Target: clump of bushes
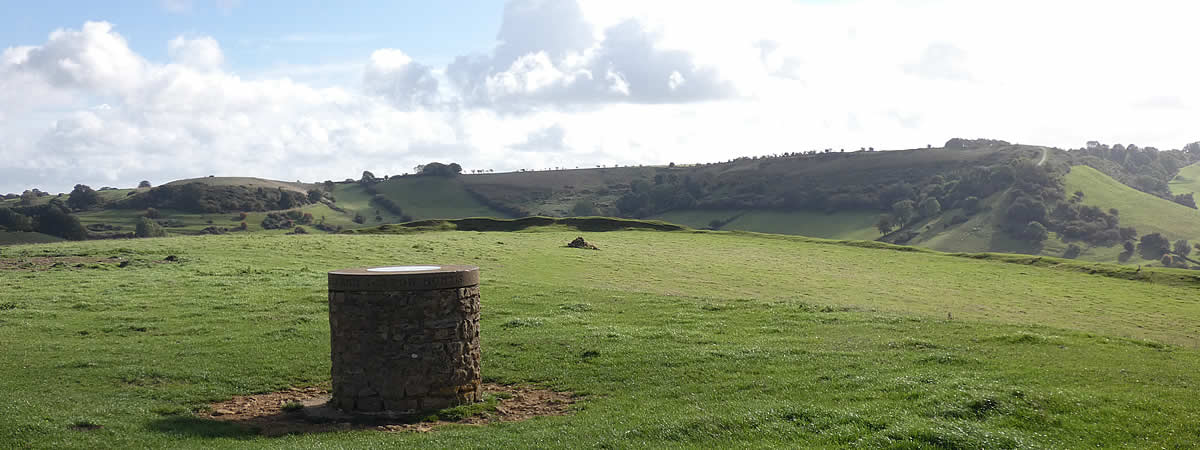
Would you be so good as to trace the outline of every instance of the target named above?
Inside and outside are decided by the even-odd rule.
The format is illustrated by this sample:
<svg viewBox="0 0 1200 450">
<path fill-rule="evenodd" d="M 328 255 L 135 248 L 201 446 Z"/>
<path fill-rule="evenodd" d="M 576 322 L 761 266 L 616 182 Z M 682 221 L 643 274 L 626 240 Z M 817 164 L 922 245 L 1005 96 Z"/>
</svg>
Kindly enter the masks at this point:
<svg viewBox="0 0 1200 450">
<path fill-rule="evenodd" d="M 165 237 L 166 233 L 162 226 L 158 223 L 146 217 L 141 217 L 136 226 L 134 235 L 141 238 L 154 237 Z"/>
</svg>

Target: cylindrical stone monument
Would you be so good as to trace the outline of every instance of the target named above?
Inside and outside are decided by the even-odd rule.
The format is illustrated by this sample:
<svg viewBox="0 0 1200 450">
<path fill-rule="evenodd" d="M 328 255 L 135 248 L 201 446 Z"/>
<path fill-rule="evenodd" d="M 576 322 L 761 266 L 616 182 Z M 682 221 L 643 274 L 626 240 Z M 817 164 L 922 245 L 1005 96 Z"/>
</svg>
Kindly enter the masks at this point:
<svg viewBox="0 0 1200 450">
<path fill-rule="evenodd" d="M 328 275 L 332 371 L 332 397 L 328 405 L 349 414 L 397 417 L 479 401 L 481 394 L 479 323 L 480 301 L 478 268 L 473 266 L 395 266 L 332 271 Z"/>
</svg>

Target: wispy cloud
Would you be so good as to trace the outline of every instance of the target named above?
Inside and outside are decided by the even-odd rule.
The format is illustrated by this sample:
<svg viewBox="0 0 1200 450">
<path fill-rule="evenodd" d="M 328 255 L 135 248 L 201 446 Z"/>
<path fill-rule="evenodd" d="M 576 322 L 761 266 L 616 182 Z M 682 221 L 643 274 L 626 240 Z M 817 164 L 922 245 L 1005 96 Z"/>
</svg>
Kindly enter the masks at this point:
<svg viewBox="0 0 1200 450">
<path fill-rule="evenodd" d="M 193 5 L 192 0 L 161 0 L 160 5 L 167 11 L 171 13 L 178 14 L 188 13 L 192 11 Z"/>
</svg>

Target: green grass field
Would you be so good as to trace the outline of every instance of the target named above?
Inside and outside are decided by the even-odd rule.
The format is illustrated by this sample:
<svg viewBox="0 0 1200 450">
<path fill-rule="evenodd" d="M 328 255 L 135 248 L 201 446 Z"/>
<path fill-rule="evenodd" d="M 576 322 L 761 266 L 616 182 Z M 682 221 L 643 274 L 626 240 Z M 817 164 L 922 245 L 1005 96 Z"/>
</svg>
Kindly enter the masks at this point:
<svg viewBox="0 0 1200 450">
<path fill-rule="evenodd" d="M 58 255 L 106 261 L 113 255 L 132 261 L 125 269 L 106 262 L 36 271 L 5 270 L 0 281 L 0 448 L 371 448 L 375 447 L 508 448 L 920 447 L 943 448 L 1192 447 L 1200 438 L 1200 307 L 1194 281 L 1170 284 L 1088 275 L 1081 267 L 1056 269 L 933 253 L 876 249 L 874 243 L 847 243 L 759 234 L 631 231 L 587 233 L 557 227 L 508 233 L 451 231 L 398 235 L 226 235 L 18 246 L 4 249 L 5 261 Z M 571 415 L 484 426 L 452 426 L 430 433 L 339 432 L 267 438 L 248 429 L 195 417 L 190 412 L 236 395 L 327 383 L 330 374 L 325 271 L 339 268 L 408 263 L 466 263 L 482 266 L 484 380 L 545 386 L 583 395 Z M 567 249 L 562 245 L 579 234 L 602 248 L 598 251 Z M 103 426 L 90 432 L 70 428 L 82 422 Z M 179 263 L 161 263 L 166 255 L 178 255 Z"/>
<path fill-rule="evenodd" d="M 1179 173 L 1170 181 L 1169 186 L 1172 193 L 1176 195 L 1192 193 L 1194 197 L 1200 197 L 1200 163 L 1196 163 L 1180 169 Z"/>
<path fill-rule="evenodd" d="M 416 219 L 436 219 L 474 217 L 506 217 L 505 215 L 480 203 L 468 194 L 458 179 L 451 178 L 424 176 L 409 176 L 392 178 L 375 186 L 379 193 L 395 201 L 405 213 Z"/>
<path fill-rule="evenodd" d="M 1069 193 L 1080 191 L 1084 192 L 1083 204 L 1099 206 L 1105 209 L 1114 208 L 1119 209 L 1121 226 L 1134 226 L 1141 235 L 1157 232 L 1172 240 L 1181 239 L 1200 240 L 1200 211 L 1183 206 L 1170 201 L 1146 194 L 1124 185 L 1096 170 L 1085 166 L 1074 166 L 1071 171 L 1065 178 L 1065 190 Z"/>
</svg>

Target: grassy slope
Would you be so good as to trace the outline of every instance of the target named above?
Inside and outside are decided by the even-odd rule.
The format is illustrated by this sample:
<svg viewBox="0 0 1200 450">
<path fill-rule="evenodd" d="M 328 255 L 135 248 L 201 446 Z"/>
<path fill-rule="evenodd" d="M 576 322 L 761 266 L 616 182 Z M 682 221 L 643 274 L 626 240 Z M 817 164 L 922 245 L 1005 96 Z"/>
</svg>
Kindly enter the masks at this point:
<svg viewBox="0 0 1200 450">
<path fill-rule="evenodd" d="M 834 239 L 872 240 L 880 236 L 875 227 L 880 213 L 872 211 L 846 211 L 833 214 L 826 214 L 822 212 L 804 211 L 750 211 L 725 226 L 722 230 L 744 230 L 771 233 L 791 234 Z"/>
<path fill-rule="evenodd" d="M 376 186 L 377 191 L 396 202 L 405 213 L 416 219 L 479 217 L 506 217 L 506 216 L 483 205 L 468 194 L 459 180 L 454 178 L 409 176 L 393 178 Z"/>
<path fill-rule="evenodd" d="M 1181 194 L 1192 193 L 1194 197 L 1200 198 L 1200 163 L 1195 163 L 1181 169 L 1174 179 L 1169 183 L 1169 187 L 1172 193 L 1177 195 Z"/>
<path fill-rule="evenodd" d="M 744 212 L 740 210 L 718 209 L 689 209 L 687 210 L 675 210 L 656 215 L 651 219 L 664 221 L 688 226 L 697 229 L 704 229 L 708 228 L 710 223 L 715 220 L 724 221 Z M 746 231 L 759 231 L 757 230 L 743 230 Z"/>
<path fill-rule="evenodd" d="M 0 245 L 28 244 L 47 243 L 64 241 L 63 239 L 53 236 L 41 233 L 33 232 L 0 231 Z"/>
<path fill-rule="evenodd" d="M 913 228 L 921 233 L 907 244 L 949 252 L 997 252 L 1031 254 L 1044 254 L 1057 257 L 1061 252 L 1054 253 L 1060 245 L 1054 237 L 1044 243 L 1043 249 L 1032 246 L 1026 241 L 1013 238 L 995 227 L 994 224 L 1002 222 L 1004 213 L 1001 203 L 1007 193 L 998 193 L 981 201 L 981 211 L 968 217 L 968 221 L 957 225 L 946 226 L 955 215 L 968 215 L 963 211 L 955 209 L 945 211 L 935 218 L 921 221 Z"/>
<path fill-rule="evenodd" d="M 784 237 L 724 233 L 584 232 L 602 251 L 563 249 L 576 230 L 513 233 L 444 232 L 397 236 L 214 236 L 17 246 L 29 256 L 48 254 L 120 255 L 135 260 L 131 266 L 4 273 L 0 289 L 9 293 L 0 312 L 0 416 L 0 446 L 244 448 L 427 446 L 442 447 L 601 447 L 866 446 L 921 445 L 957 448 L 999 447 L 1186 446 L 1199 440 L 1200 306 L 1192 286 L 1179 287 L 925 253 L 879 250 Z M 490 381 L 535 383 L 589 394 L 573 415 L 482 427 L 454 427 L 431 433 L 392 434 L 359 431 L 265 439 L 226 424 L 191 418 L 187 410 L 231 395 L 328 382 L 328 334 L 324 270 L 354 266 L 426 262 L 479 264 L 483 269 L 483 372 Z M 79 433 L 68 428 L 80 419 L 103 425 L 101 430 Z M 183 257 L 179 264 L 154 264 L 169 253 Z"/>
<path fill-rule="evenodd" d="M 1196 210 L 1141 192 L 1122 184 L 1098 171 L 1087 166 L 1074 166 L 1065 179 L 1066 192 L 1083 191 L 1085 195 L 1083 203 L 1104 208 L 1115 208 L 1119 210 L 1121 225 L 1126 226 L 1135 226 L 1139 234 L 1160 233 L 1172 240 L 1179 239 L 1200 240 L 1200 211 Z"/>
<path fill-rule="evenodd" d="M 721 230 L 732 230 L 794 235 L 833 239 L 873 240 L 880 236 L 874 227 L 881 212 L 875 211 L 848 211 L 831 214 L 812 211 L 733 210 L 676 210 L 657 215 L 654 219 L 686 225 L 693 228 L 701 229 L 708 228 L 711 221 L 737 218 L 723 226 Z"/>
</svg>

